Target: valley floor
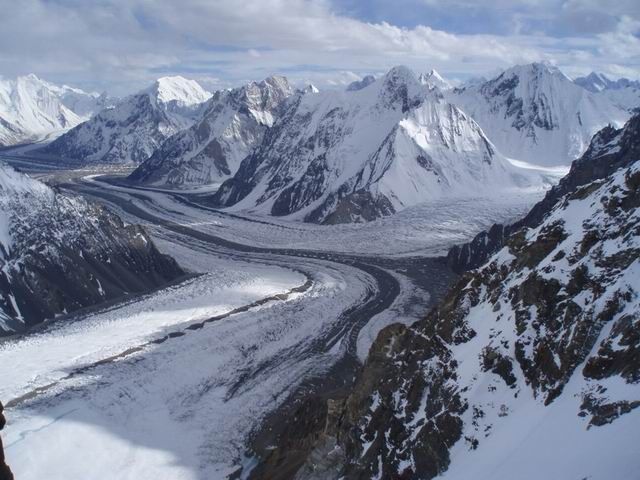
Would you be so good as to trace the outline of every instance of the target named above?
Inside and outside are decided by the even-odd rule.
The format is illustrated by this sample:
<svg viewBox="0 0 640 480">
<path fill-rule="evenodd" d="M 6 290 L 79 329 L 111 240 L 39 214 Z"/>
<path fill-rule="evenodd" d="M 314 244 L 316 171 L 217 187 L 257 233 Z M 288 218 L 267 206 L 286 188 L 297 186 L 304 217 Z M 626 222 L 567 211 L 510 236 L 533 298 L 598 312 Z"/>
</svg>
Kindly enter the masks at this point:
<svg viewBox="0 0 640 480">
<path fill-rule="evenodd" d="M 328 391 L 347 386 L 379 330 L 392 322 L 414 322 L 444 292 L 452 278 L 442 260 L 433 257 L 492 223 L 517 217 L 541 196 L 541 192 L 503 202 L 499 199 L 418 207 L 370 224 L 324 227 L 225 214 L 197 204 L 198 198 L 111 185 L 86 173 L 55 172 L 48 181 L 108 204 L 127 221 L 145 225 L 161 250 L 175 257 L 184 268 L 201 274 L 181 284 L 106 309 L 56 323 L 24 339 L 9 339 L 0 344 L 0 363 L 13 366 L 0 371 L 0 396 L 8 405 L 9 424 L 3 435 L 8 462 L 20 480 L 48 478 L 216 479 L 249 472 L 254 461 L 246 449 L 251 435 L 267 415 L 309 389 Z"/>
</svg>

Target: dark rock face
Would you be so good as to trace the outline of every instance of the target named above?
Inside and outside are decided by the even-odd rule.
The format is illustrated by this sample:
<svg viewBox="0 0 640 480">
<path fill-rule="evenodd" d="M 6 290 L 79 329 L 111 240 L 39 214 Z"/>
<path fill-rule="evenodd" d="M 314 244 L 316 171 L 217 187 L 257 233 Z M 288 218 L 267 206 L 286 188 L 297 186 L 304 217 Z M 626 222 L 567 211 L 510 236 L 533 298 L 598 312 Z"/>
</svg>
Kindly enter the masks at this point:
<svg viewBox="0 0 640 480">
<path fill-rule="evenodd" d="M 507 237 L 522 227 L 535 228 L 560 198 L 572 192 L 576 195 L 587 195 L 587 191 L 578 192 L 579 187 L 606 177 L 620 168 L 628 166 L 640 157 L 640 115 L 634 115 L 621 130 L 609 126 L 604 128 L 594 136 L 588 149 L 581 158 L 573 162 L 570 171 L 559 183 L 546 194 L 544 199 L 534 206 L 527 216 L 511 225 L 494 224 L 488 231 L 480 233 L 469 243 L 452 247 L 448 254 L 448 261 L 453 270 L 459 273 L 477 268 L 484 264 L 490 256 L 503 247 Z"/>
<path fill-rule="evenodd" d="M 389 200 L 383 196 L 374 197 L 372 193 L 368 191 L 357 191 L 339 196 L 343 192 L 339 191 L 336 195 L 330 195 L 324 203 L 313 212 L 311 212 L 305 220 L 313 222 L 323 219 L 322 223 L 327 224 L 333 224 L 369 221 L 395 213 L 393 206 Z M 322 212 L 326 210 L 332 212 L 326 215 Z"/>
<path fill-rule="evenodd" d="M 366 75 L 366 76 L 361 79 L 363 80 L 355 81 L 353 82 L 348 85 L 346 90 L 349 91 L 356 91 L 365 88 L 371 84 L 375 82 L 375 77 L 372 75 Z"/>
<path fill-rule="evenodd" d="M 502 247 L 508 235 L 511 230 L 511 226 L 507 226 L 500 224 L 494 224 L 488 231 L 484 231 L 475 236 L 473 240 L 465 244 L 457 245 L 451 248 L 447 255 L 448 262 L 452 269 L 458 273 L 477 268 L 484 264 L 488 258 Z"/>
<path fill-rule="evenodd" d="M 159 252 L 146 232 L 140 226 L 124 224 L 120 218 L 103 207 L 78 198 L 56 192 L 24 176 L 27 181 L 39 186 L 44 196 L 19 194 L 15 201 L 2 199 L 4 210 L 10 212 L 9 231 L 12 239 L 10 247 L 2 246 L 0 260 L 0 335 L 26 331 L 46 319 L 84 307 L 96 305 L 132 293 L 141 293 L 161 286 L 185 274 L 173 259 Z"/>
<path fill-rule="evenodd" d="M 13 480 L 14 478 L 12 473 L 9 467 L 5 462 L 4 451 L 2 441 L 0 437 L 0 480 Z M 4 407 L 0 401 L 0 430 L 2 430 L 6 424 L 6 420 L 3 413 Z"/>
</svg>

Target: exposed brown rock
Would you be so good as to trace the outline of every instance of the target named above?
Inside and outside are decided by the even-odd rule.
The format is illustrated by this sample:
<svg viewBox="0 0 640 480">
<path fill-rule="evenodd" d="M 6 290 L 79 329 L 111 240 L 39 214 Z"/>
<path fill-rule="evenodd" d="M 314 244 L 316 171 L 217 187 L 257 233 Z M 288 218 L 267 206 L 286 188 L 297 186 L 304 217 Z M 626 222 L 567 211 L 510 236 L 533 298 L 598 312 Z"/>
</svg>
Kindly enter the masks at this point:
<svg viewBox="0 0 640 480">
<path fill-rule="evenodd" d="M 1 437 L 0 439 L 0 480 L 13 480 L 14 477 L 9 467 L 5 461 L 4 450 Z M 0 401 L 0 430 L 2 430 L 6 424 L 6 420 L 3 413 L 4 407 Z"/>
</svg>

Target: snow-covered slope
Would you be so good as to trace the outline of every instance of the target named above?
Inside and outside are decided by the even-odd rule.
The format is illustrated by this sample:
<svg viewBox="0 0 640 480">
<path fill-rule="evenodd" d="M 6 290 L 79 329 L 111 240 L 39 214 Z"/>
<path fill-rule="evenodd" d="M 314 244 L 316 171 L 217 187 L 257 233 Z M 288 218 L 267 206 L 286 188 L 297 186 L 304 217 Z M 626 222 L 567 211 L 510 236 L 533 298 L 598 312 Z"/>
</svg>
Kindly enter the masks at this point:
<svg viewBox="0 0 640 480">
<path fill-rule="evenodd" d="M 60 193 L 4 164 L 0 164 L 0 335 L 23 330 L 55 315 L 122 296 L 128 292 L 140 292 L 159 286 L 184 273 L 172 259 L 159 253 L 144 230 L 137 226 L 125 226 L 119 218 L 102 207 L 78 198 Z"/>
<path fill-rule="evenodd" d="M 178 187 L 202 185 L 221 182 L 236 172 L 241 162 L 262 139 L 265 131 L 270 127 L 281 112 L 283 102 L 294 93 L 286 78 L 273 76 L 258 83 L 254 82 L 237 89 L 216 92 L 206 105 L 202 117 L 191 127 L 172 136 L 147 160 L 140 165 L 132 174 L 129 179 L 137 183 Z"/>
<path fill-rule="evenodd" d="M 40 79 L 35 75 L 31 74 L 11 80 L 0 78 L 0 144 L 5 146 L 39 139 L 48 135 L 62 132 L 78 124 L 87 118 L 96 106 L 90 106 L 91 102 L 96 102 L 99 96 L 66 86 L 60 87 Z"/>
<path fill-rule="evenodd" d="M 139 163 L 151 156 L 163 141 L 178 131 L 189 127 L 202 111 L 203 104 L 210 96 L 197 82 L 179 77 L 164 77 L 156 81 L 153 85 L 137 94 L 124 98 L 112 108 L 104 109 L 89 120 L 66 133 L 43 149 L 43 153 L 55 155 L 82 164 L 99 163 Z"/>
<path fill-rule="evenodd" d="M 454 87 L 446 80 L 433 68 L 429 73 L 425 74 L 421 74 L 418 78 L 421 84 L 428 86 L 430 88 L 437 88 L 443 91 L 449 90 Z"/>
<path fill-rule="evenodd" d="M 610 126 L 605 127 L 594 136 L 586 152 L 577 160 L 573 162 L 569 172 L 559 183 L 546 193 L 545 197 L 535 205 L 525 217 L 509 225 L 494 224 L 489 230 L 481 232 L 469 243 L 454 246 L 448 253 L 448 262 L 451 268 L 459 273 L 477 268 L 485 263 L 489 257 L 503 246 L 507 238 L 514 232 L 524 227 L 531 228 L 537 227 L 543 218 L 559 199 L 588 183 L 603 179 L 619 168 L 627 167 L 640 157 L 640 115 L 635 114 L 622 129 L 616 129 Z"/>
<path fill-rule="evenodd" d="M 439 90 L 426 88 L 407 67 L 396 67 L 375 82 L 359 90 L 340 92 L 332 91 L 299 96 L 290 102 L 285 113 L 267 133 L 259 147 L 243 161 L 235 177 L 222 184 L 213 201 L 237 210 L 246 210 L 314 222 L 338 223 L 373 219 L 434 198 L 488 195 L 511 188 L 540 187 L 543 181 L 535 171 L 517 168 L 499 154 L 474 121 L 458 108 L 444 100 Z"/>
<path fill-rule="evenodd" d="M 158 102 L 167 105 L 174 104 L 178 106 L 192 106 L 204 102 L 210 98 L 211 94 L 207 92 L 194 80 L 187 79 L 180 76 L 171 76 L 158 79 L 147 91 L 151 96 L 156 98 Z"/>
<path fill-rule="evenodd" d="M 459 105 L 475 119 L 500 152 L 509 157 L 541 165 L 551 165 L 568 164 L 583 153 L 594 133 L 609 124 L 619 127 L 630 117 L 629 111 L 607 97 L 594 94 L 577 85 L 556 68 L 540 62 L 511 68 L 484 84 L 452 90 L 448 97 L 451 102 Z"/>
<path fill-rule="evenodd" d="M 520 229 L 483 267 L 462 277 L 437 309 L 412 326 L 392 325 L 380 333 L 354 390 L 345 401 L 329 404 L 329 419 L 310 459 L 296 479 L 414 478 L 491 479 L 587 478 L 592 479 L 635 478 L 640 468 L 637 452 L 640 430 L 640 156 L 601 180 L 580 186 L 558 200 L 536 227 Z M 621 136 L 606 149 L 623 147 Z"/>
</svg>

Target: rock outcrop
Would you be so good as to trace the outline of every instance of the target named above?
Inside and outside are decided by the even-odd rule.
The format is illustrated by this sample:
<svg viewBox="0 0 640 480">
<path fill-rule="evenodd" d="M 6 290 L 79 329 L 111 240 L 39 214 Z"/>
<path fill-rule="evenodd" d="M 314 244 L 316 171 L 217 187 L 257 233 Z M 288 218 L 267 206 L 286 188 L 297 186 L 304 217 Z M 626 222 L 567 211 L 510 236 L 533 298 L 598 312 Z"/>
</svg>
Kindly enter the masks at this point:
<svg viewBox="0 0 640 480">
<path fill-rule="evenodd" d="M 0 437 L 0 480 L 14 480 L 11 470 L 5 461 L 4 450 L 2 440 Z M 0 401 L 0 432 L 6 424 L 6 420 L 3 413 L 4 407 Z"/>
</svg>

